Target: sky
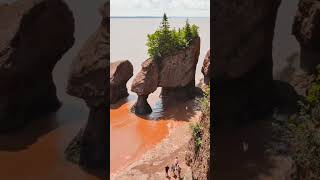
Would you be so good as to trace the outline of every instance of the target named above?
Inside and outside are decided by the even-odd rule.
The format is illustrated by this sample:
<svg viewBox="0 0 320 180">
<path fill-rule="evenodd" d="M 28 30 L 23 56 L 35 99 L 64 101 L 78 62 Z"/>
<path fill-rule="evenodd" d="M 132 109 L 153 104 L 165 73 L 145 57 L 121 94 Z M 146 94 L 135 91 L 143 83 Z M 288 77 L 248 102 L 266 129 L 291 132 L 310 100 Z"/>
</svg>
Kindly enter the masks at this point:
<svg viewBox="0 0 320 180">
<path fill-rule="evenodd" d="M 162 16 L 164 12 L 169 16 L 188 17 L 210 17 L 210 0 L 110 0 L 110 12 L 111 16 Z"/>
</svg>

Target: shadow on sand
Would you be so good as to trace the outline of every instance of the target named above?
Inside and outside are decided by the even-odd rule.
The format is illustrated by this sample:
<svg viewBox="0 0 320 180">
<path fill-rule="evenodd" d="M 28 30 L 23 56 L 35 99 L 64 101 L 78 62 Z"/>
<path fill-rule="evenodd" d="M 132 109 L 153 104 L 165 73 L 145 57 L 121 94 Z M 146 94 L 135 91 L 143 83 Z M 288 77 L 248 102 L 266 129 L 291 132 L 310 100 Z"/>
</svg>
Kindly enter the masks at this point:
<svg viewBox="0 0 320 180">
<path fill-rule="evenodd" d="M 26 149 L 31 145 L 37 142 L 39 138 L 51 132 L 67 123 L 69 123 L 85 119 L 87 118 L 88 114 L 85 110 L 79 109 L 80 107 L 72 105 L 66 104 L 61 107 L 58 112 L 45 115 L 39 116 L 27 122 L 25 126 L 18 129 L 12 132 L 4 133 L 0 134 L 0 151 L 10 151 L 14 152 Z"/>
<path fill-rule="evenodd" d="M 26 126 L 18 129 L 14 132 L 0 134 L 0 151 L 19 151 L 27 148 L 38 140 L 38 138 L 52 131 L 58 127 L 58 124 L 56 120 L 56 115 L 57 114 L 53 113 L 52 114 L 40 117 L 37 118 L 27 123 Z"/>
</svg>

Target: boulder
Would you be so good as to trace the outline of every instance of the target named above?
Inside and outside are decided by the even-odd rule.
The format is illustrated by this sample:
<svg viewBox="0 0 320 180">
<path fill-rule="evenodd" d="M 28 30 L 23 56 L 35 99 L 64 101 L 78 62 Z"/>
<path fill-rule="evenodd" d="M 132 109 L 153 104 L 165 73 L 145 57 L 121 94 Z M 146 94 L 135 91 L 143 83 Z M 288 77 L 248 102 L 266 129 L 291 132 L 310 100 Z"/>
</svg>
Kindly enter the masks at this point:
<svg viewBox="0 0 320 180">
<path fill-rule="evenodd" d="M 170 56 L 165 57 L 159 60 L 159 79 L 158 86 L 161 87 L 165 88 L 176 87 L 184 87 L 191 83 L 194 83 L 195 77 L 196 67 L 198 62 L 198 58 L 200 53 L 200 38 L 196 38 L 198 39 L 193 40 L 192 44 L 187 49 L 183 50 L 180 51 Z"/>
<path fill-rule="evenodd" d="M 188 48 L 175 52 L 171 55 L 162 58 L 154 59 L 151 58 L 143 62 L 141 71 L 138 73 L 133 81 L 131 89 L 133 92 L 137 93 L 138 97 L 137 103 L 133 107 L 133 111 L 137 114 L 147 114 L 152 112 L 151 108 L 147 101 L 147 98 L 149 94 L 154 92 L 158 87 L 162 87 L 162 91 L 161 94 L 163 98 L 172 97 L 182 99 L 193 97 L 195 93 L 195 76 L 196 68 L 200 51 L 200 38 L 195 38 L 191 44 Z"/>
<path fill-rule="evenodd" d="M 112 104 L 116 103 L 119 100 L 129 95 L 128 93 L 126 84 L 129 79 L 133 76 L 133 67 L 131 63 L 127 60 L 123 61 L 119 61 L 111 63 L 110 68 L 110 103 Z"/>
<path fill-rule="evenodd" d="M 308 72 L 311 72 L 315 70 L 315 66 L 320 63 L 320 15 L 320 2 L 316 0 L 300 0 L 298 5 L 298 9 L 295 17 L 294 22 L 292 29 L 292 33 L 296 38 L 300 44 L 301 48 L 300 63 L 302 69 Z"/>
<path fill-rule="evenodd" d="M 273 69 L 272 48 L 275 23 L 280 0 L 260 0 L 262 1 L 250 0 L 245 1 L 237 0 L 214 0 L 213 3 L 213 34 L 217 35 L 213 40 L 212 46 L 214 54 L 213 69 L 211 76 L 215 82 L 214 89 L 216 101 L 215 106 L 217 118 L 217 122 L 222 122 L 226 120 L 235 120 L 239 121 L 253 119 L 270 111 L 272 107 L 273 82 L 272 67 Z"/>
<path fill-rule="evenodd" d="M 79 159 L 79 162 L 82 166 L 90 168 L 97 168 L 106 169 L 107 163 L 107 146 L 108 142 L 107 137 L 107 111 L 109 103 L 107 99 L 108 94 L 106 92 L 106 88 L 108 88 L 107 74 L 110 66 L 109 61 L 110 56 L 109 51 L 110 42 L 109 37 L 109 22 L 106 20 L 109 13 L 109 1 L 102 7 L 101 12 L 107 12 L 106 15 L 101 13 L 103 16 L 101 24 L 97 31 L 89 38 L 80 51 L 78 55 L 74 60 L 71 67 L 71 71 L 67 88 L 67 94 L 84 99 L 87 105 L 90 109 L 90 113 L 87 124 L 83 129 L 79 142 L 79 158 L 72 158 L 75 159 Z M 66 151 L 67 156 L 73 156 L 70 152 Z M 71 150 L 75 148 L 67 148 Z"/>
<path fill-rule="evenodd" d="M 56 88 L 52 76 L 52 71 L 56 64 L 69 49 L 73 46 L 74 40 L 74 20 L 73 15 L 69 8 L 63 0 L 22 0 L 7 4 L 0 4 L 0 88 L 0 131 L 10 131 L 22 126 L 29 120 L 37 116 L 56 111 L 60 106 L 60 102 L 57 97 L 56 92 Z"/>
<path fill-rule="evenodd" d="M 204 82 L 207 86 L 210 82 L 210 49 L 209 49 L 205 57 L 201 71 L 203 73 L 204 77 Z"/>
<path fill-rule="evenodd" d="M 159 75 L 158 68 L 157 64 L 152 60 L 154 59 L 148 59 L 142 63 L 142 67 L 141 71 L 137 74 L 133 81 L 131 88 L 131 91 L 136 93 L 140 96 L 141 95 L 149 95 L 149 94 L 154 92 L 157 88 Z"/>
</svg>

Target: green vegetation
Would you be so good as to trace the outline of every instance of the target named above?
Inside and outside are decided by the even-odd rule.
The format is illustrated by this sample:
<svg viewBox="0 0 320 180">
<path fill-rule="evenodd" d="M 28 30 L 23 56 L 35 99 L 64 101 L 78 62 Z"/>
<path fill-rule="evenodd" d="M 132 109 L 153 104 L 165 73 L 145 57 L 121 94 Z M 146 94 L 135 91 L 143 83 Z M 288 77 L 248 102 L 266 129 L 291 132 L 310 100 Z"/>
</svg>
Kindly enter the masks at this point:
<svg viewBox="0 0 320 180">
<path fill-rule="evenodd" d="M 308 95 L 306 96 L 306 100 L 308 104 L 311 104 L 309 105 L 313 106 L 319 103 L 320 95 L 320 67 L 318 64 L 317 69 L 317 74 L 316 74 L 317 76 L 315 82 L 313 83 L 308 91 Z"/>
<path fill-rule="evenodd" d="M 198 123 L 191 124 L 190 127 L 190 128 L 192 132 L 192 136 L 194 140 L 195 151 L 198 152 L 199 148 L 200 149 L 202 142 L 202 129 L 203 129 L 200 123 L 196 122 Z"/>
<path fill-rule="evenodd" d="M 197 100 L 200 107 L 201 113 L 202 111 L 203 118 L 209 118 L 210 116 L 210 85 L 204 89 L 204 96 L 201 98 Z M 197 123 L 192 124 L 191 123 L 190 128 L 192 132 L 192 135 L 194 142 L 195 149 L 196 153 L 197 153 L 201 146 L 202 142 L 203 128 L 201 124 L 202 123 L 197 122 Z"/>
<path fill-rule="evenodd" d="M 193 39 L 197 38 L 198 36 L 198 26 L 194 25 L 190 25 L 188 19 L 186 22 L 185 26 L 181 29 L 179 28 L 178 30 L 174 29 L 170 29 L 170 25 L 166 14 L 164 14 L 160 27 L 152 34 L 148 34 L 148 39 L 146 44 L 148 48 L 148 53 L 150 57 L 156 58 L 165 56 L 170 54 L 175 51 L 183 49 L 189 46 Z"/>
<path fill-rule="evenodd" d="M 320 140 L 319 119 L 315 119 L 314 114 L 310 112 L 310 106 L 306 104 L 300 103 L 300 112 L 296 115 L 292 117 L 287 121 L 278 122 L 273 126 L 277 128 L 278 133 L 277 134 L 281 133 L 284 142 L 290 146 L 290 153 L 297 167 L 297 171 L 295 179 L 300 180 L 300 179 L 309 180 L 313 180 L 315 177 L 320 178 Z M 320 112 L 319 110 L 319 106 L 314 107 Z"/>
<path fill-rule="evenodd" d="M 316 79 L 309 89 L 307 95 L 303 100 L 299 102 L 299 112 L 291 117 L 288 121 L 281 121 L 274 123 L 274 126 L 276 134 L 281 134 L 282 139 L 280 140 L 282 141 L 290 146 L 290 153 L 294 160 L 297 167 L 297 171 L 295 179 L 301 180 L 299 179 L 310 180 L 319 179 L 320 175 L 320 108 L 320 101 L 319 103 L 320 95 L 320 68 L 317 68 L 318 70 Z"/>
<path fill-rule="evenodd" d="M 204 90 L 204 96 L 200 99 L 198 100 L 200 107 L 201 111 L 205 117 L 210 117 L 210 85 L 208 85 Z"/>
</svg>

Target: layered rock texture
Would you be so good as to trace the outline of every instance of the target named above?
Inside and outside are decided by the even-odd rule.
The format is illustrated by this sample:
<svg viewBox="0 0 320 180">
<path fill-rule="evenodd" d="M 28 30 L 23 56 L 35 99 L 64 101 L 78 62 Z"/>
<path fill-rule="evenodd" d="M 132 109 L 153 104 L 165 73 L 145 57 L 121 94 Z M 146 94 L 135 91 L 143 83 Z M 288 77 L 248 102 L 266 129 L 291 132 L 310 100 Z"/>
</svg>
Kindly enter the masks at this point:
<svg viewBox="0 0 320 180">
<path fill-rule="evenodd" d="M 210 73 L 211 69 L 210 64 L 210 51 L 209 49 L 205 57 L 201 71 L 203 73 L 204 77 L 204 82 L 207 86 L 210 82 Z"/>
<path fill-rule="evenodd" d="M 301 59 L 300 64 L 302 69 L 308 72 L 311 72 L 315 70 L 315 66 L 320 63 L 320 16 L 319 18 L 320 12 L 320 1 L 316 0 L 300 0 L 298 6 L 298 10 L 296 15 L 294 21 L 292 32 L 300 44 L 301 48 L 301 52 L 300 57 Z"/>
<path fill-rule="evenodd" d="M 222 122 L 227 119 L 238 121 L 252 119 L 269 111 L 272 105 L 273 78 L 272 73 L 273 62 L 272 57 L 272 44 L 274 33 L 275 21 L 280 0 L 265 0 L 259 1 L 251 0 L 247 1 L 235 0 L 214 0 L 213 3 L 213 34 L 217 34 L 213 40 L 213 50 L 214 54 L 213 69 L 211 76 L 215 82 L 214 90 L 216 101 L 215 105 L 217 118 L 217 122 Z"/>
<path fill-rule="evenodd" d="M 158 87 L 162 87 L 162 91 L 161 93 L 162 97 L 174 97 L 180 99 L 192 96 L 194 94 L 195 86 L 195 73 L 199 55 L 200 51 L 200 38 L 195 38 L 189 47 L 185 49 L 172 54 L 172 55 L 163 58 L 155 59 L 149 59 L 143 62 L 141 71 L 138 73 L 133 81 L 131 89 L 134 92 L 138 94 L 138 99 L 136 103 L 133 108 L 136 114 L 147 114 L 152 112 L 151 108 L 147 101 L 149 94 L 154 92 Z"/>
<path fill-rule="evenodd" d="M 126 60 L 124 61 L 119 61 L 111 63 L 110 68 L 110 103 L 113 104 L 117 102 L 119 100 L 129 95 L 128 93 L 126 84 L 129 79 L 133 76 L 133 67 L 130 61 Z"/>
<path fill-rule="evenodd" d="M 108 85 L 107 76 L 110 64 L 109 63 L 109 48 L 110 44 L 109 35 L 109 2 L 108 0 L 101 9 L 101 13 L 103 18 L 99 28 L 88 40 L 80 51 L 73 63 L 67 89 L 67 94 L 84 99 L 87 105 L 90 109 L 90 114 L 86 126 L 84 127 L 82 135 L 78 136 L 70 146 L 72 147 L 75 143 L 79 145 L 79 151 L 80 157 L 78 158 L 81 165 L 91 168 L 101 168 L 105 169 L 107 164 L 107 113 L 108 105 L 106 89 Z M 73 156 L 73 153 L 66 151 L 67 156 Z"/>
<path fill-rule="evenodd" d="M 188 151 L 186 155 L 186 159 L 187 165 L 191 167 L 193 179 L 202 180 L 212 179 L 211 170 L 212 172 L 211 168 L 213 168 L 213 157 L 210 157 L 212 155 L 210 152 L 210 117 L 205 117 L 207 116 L 202 115 L 200 119 L 200 123 L 202 127 L 201 134 L 201 144 L 199 148 L 200 149 L 196 149 L 194 136 L 193 136 L 188 145 Z M 211 159 L 212 158 L 212 161 L 210 161 Z"/>
<path fill-rule="evenodd" d="M 0 88 L 0 131 L 10 131 L 22 126 L 29 120 L 35 116 L 55 111 L 60 107 L 60 103 L 56 95 L 56 88 L 52 78 L 52 71 L 55 65 L 61 58 L 66 51 L 71 48 L 74 42 L 74 21 L 73 14 L 63 0 L 22 0 L 9 4 L 0 4 Z"/>
</svg>

